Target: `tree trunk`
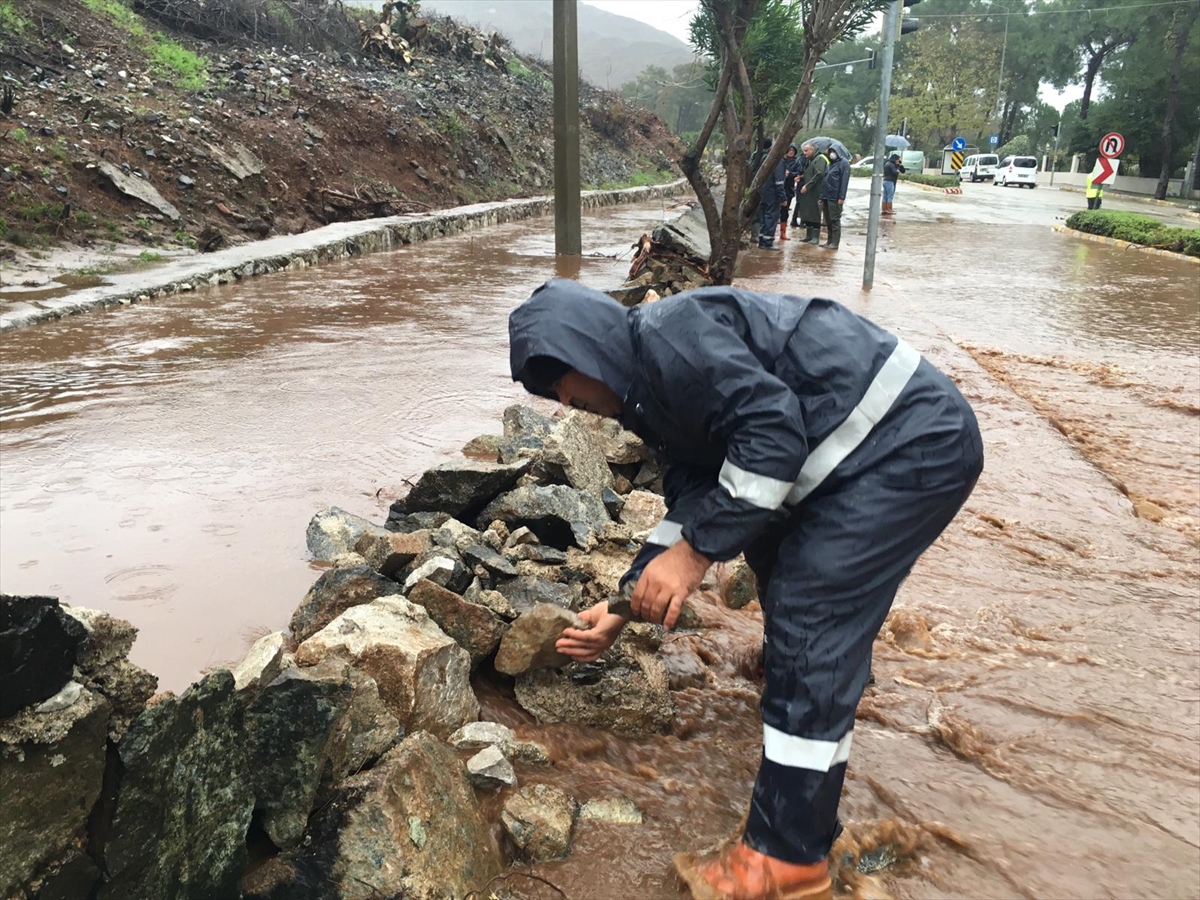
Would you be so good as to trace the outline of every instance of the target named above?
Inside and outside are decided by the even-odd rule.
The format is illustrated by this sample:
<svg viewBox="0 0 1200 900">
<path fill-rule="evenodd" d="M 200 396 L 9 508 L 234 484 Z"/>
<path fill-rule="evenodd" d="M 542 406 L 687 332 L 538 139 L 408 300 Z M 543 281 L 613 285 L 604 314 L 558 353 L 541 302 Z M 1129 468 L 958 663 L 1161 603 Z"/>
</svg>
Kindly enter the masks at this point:
<svg viewBox="0 0 1200 900">
<path fill-rule="evenodd" d="M 1000 139 L 1001 145 L 1011 139 L 1016 116 L 1019 109 L 1019 104 L 1014 101 L 1009 101 Z"/>
<path fill-rule="evenodd" d="M 710 186 L 704 176 L 700 164 L 704 151 L 721 114 L 731 81 L 733 69 L 732 61 L 727 55 L 723 63 L 712 106 L 695 144 L 677 162 L 695 192 L 704 214 L 711 248 L 715 250 L 720 240 L 718 207 Z M 725 166 L 728 172 L 728 153 Z"/>
<path fill-rule="evenodd" d="M 1117 46 L 1106 41 L 1098 49 L 1094 49 L 1089 42 L 1087 46 L 1088 60 L 1085 72 L 1084 85 L 1084 91 L 1082 96 L 1079 117 L 1079 121 L 1086 121 L 1095 81 L 1106 55 Z"/>
<path fill-rule="evenodd" d="M 1187 12 L 1177 11 L 1173 18 L 1176 30 L 1173 59 L 1167 87 L 1167 106 L 1163 124 L 1162 165 L 1154 196 L 1160 200 L 1165 199 L 1172 169 L 1174 133 L 1178 109 L 1183 62 L 1192 27 L 1200 13 L 1200 4 L 1191 3 L 1186 6 Z"/>
</svg>

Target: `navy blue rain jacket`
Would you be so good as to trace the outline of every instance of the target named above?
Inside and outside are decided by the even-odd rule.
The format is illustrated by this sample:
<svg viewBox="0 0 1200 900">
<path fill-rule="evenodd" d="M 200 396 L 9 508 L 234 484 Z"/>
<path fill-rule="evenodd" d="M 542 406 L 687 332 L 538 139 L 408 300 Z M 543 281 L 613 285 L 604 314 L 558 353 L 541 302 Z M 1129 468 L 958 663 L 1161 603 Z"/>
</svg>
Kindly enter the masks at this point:
<svg viewBox="0 0 1200 900">
<path fill-rule="evenodd" d="M 827 201 L 844 201 L 846 197 L 850 178 L 850 167 L 846 160 L 840 158 L 830 164 L 825 175 L 819 195 L 819 199 Z"/>
<path fill-rule="evenodd" d="M 831 300 L 756 293 L 725 287 L 702 288 L 629 310 L 604 294 L 569 280 L 548 281 L 510 315 L 510 359 L 512 375 L 532 392 L 551 397 L 550 390 L 533 382 L 528 361 L 535 356 L 550 356 L 605 384 L 623 399 L 622 424 L 640 436 L 663 465 L 667 517 L 648 541 L 624 580 L 637 577 L 648 562 L 682 536 L 699 552 L 717 561 L 735 558 L 766 526 L 813 491 L 830 489 L 925 433 L 929 423 L 947 415 L 941 382 L 912 376 L 918 366 L 944 378 L 896 337 Z M 867 435 L 849 456 L 828 468 L 822 452 L 800 477 L 811 452 L 850 418 L 885 365 L 894 369 L 900 360 L 902 398 L 866 409 Z M 889 428 L 889 440 L 872 439 L 875 422 L 906 407 L 912 427 Z M 930 406 L 925 415 L 912 414 L 913 404 Z"/>
</svg>

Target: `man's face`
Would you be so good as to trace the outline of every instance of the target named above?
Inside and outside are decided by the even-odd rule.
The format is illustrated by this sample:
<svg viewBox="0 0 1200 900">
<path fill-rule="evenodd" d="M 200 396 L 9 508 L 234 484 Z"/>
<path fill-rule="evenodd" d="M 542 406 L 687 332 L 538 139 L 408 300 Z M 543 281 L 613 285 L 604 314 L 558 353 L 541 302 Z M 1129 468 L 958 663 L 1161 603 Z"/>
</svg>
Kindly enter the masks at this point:
<svg viewBox="0 0 1200 900">
<path fill-rule="evenodd" d="M 802 152 L 805 158 L 811 160 L 814 154 L 814 149 L 812 145 L 805 144 L 802 149 Z"/>
<path fill-rule="evenodd" d="M 796 150 L 793 148 L 789 148 L 786 154 L 786 158 L 792 159 L 796 157 Z"/>
<path fill-rule="evenodd" d="M 571 369 L 555 383 L 554 388 L 560 402 L 564 405 L 612 418 L 620 417 L 623 407 L 621 400 L 607 385 Z"/>
</svg>

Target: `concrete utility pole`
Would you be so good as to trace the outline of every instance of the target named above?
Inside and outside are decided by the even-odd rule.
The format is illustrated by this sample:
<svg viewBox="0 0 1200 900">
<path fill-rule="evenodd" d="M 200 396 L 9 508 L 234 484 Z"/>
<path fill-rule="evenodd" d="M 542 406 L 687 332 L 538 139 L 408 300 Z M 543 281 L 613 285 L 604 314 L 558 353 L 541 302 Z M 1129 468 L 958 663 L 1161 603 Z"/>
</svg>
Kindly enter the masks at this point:
<svg viewBox="0 0 1200 900">
<path fill-rule="evenodd" d="M 553 0 L 553 74 L 555 238 L 556 255 L 581 255 L 581 242 L 579 82 L 577 24 L 577 0 Z"/>
<path fill-rule="evenodd" d="M 897 22 L 901 14 L 902 0 L 893 0 L 886 12 L 882 35 L 884 41 L 881 60 L 881 87 L 876 129 L 867 236 L 866 240 L 863 282 L 864 289 L 871 289 L 873 285 L 875 259 L 882 199 L 882 185 L 891 83 Z"/>
</svg>

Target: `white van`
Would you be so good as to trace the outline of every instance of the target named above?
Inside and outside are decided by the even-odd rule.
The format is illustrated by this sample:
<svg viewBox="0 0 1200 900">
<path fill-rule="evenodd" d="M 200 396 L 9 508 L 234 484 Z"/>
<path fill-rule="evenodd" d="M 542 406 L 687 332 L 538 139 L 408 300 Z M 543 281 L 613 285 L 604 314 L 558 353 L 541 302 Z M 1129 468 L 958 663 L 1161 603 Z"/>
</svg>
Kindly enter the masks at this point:
<svg viewBox="0 0 1200 900">
<path fill-rule="evenodd" d="M 1006 186 L 1014 183 L 1020 186 L 1027 186 L 1032 189 L 1036 187 L 1038 162 L 1036 158 L 1029 156 L 1010 156 L 1003 159 L 996 169 L 993 184 L 999 186 Z"/>
<path fill-rule="evenodd" d="M 978 154 L 967 157 L 959 171 L 960 182 L 968 180 L 973 183 L 983 180 L 993 180 L 995 176 L 995 170 L 998 164 L 998 156 L 994 154 Z"/>
</svg>

